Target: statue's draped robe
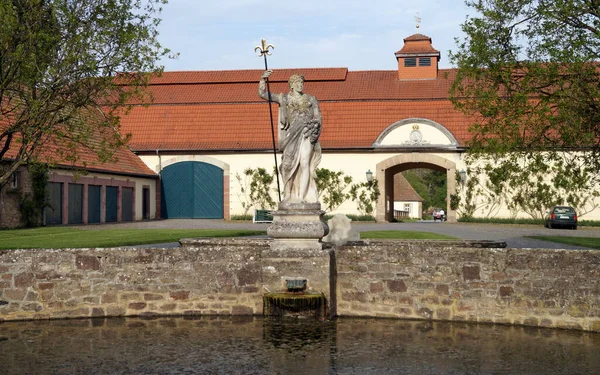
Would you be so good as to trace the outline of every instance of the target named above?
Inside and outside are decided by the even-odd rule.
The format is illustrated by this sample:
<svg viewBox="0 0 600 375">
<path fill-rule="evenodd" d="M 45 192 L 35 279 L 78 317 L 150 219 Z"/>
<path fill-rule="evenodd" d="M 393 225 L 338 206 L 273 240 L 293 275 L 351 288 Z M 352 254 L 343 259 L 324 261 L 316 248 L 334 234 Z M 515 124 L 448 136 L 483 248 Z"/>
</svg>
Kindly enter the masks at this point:
<svg viewBox="0 0 600 375">
<path fill-rule="evenodd" d="M 318 202 L 318 194 L 315 180 L 316 176 L 316 168 L 321 159 L 321 150 L 318 140 L 321 126 L 320 119 L 314 119 L 315 108 L 318 104 L 313 96 L 303 93 L 301 103 L 296 102 L 286 94 L 280 94 L 281 101 L 279 109 L 279 147 L 282 152 L 282 159 L 279 169 L 283 182 L 286 201 L 295 202 Z M 310 148 L 309 177 L 302 182 L 301 175 L 301 149 Z M 307 184 L 306 189 L 302 189 L 301 184 Z M 301 191 L 306 191 L 306 195 L 302 196 Z"/>
</svg>

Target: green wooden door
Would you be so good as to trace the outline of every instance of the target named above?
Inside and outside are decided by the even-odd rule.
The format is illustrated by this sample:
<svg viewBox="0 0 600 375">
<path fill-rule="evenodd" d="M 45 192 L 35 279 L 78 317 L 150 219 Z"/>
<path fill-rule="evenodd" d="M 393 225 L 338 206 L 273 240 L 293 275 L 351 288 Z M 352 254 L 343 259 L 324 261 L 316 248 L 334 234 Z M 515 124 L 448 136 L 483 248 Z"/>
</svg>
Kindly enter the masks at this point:
<svg viewBox="0 0 600 375">
<path fill-rule="evenodd" d="M 48 188 L 48 205 L 45 209 L 45 221 L 46 225 L 55 225 L 62 224 L 62 219 L 63 183 L 55 182 L 49 182 L 47 186 Z"/>
<path fill-rule="evenodd" d="M 134 190 L 133 188 L 123 187 L 122 190 L 122 194 L 121 198 L 122 204 L 121 203 L 122 211 L 122 221 L 133 221 L 133 202 Z"/>
<path fill-rule="evenodd" d="M 69 183 L 68 186 L 68 224 L 80 224 L 84 221 L 82 219 L 83 205 L 83 184 L 73 184 Z"/>
<path fill-rule="evenodd" d="M 162 193 L 162 214 L 164 218 L 189 218 L 208 219 L 223 218 L 223 170 L 213 165 L 200 162 L 183 162 L 173 164 L 163 169 L 161 173 Z"/>
<path fill-rule="evenodd" d="M 101 185 L 88 185 L 88 223 L 101 223 Z"/>
<path fill-rule="evenodd" d="M 106 191 L 105 222 L 118 222 L 118 187 L 114 186 L 106 186 Z"/>
</svg>

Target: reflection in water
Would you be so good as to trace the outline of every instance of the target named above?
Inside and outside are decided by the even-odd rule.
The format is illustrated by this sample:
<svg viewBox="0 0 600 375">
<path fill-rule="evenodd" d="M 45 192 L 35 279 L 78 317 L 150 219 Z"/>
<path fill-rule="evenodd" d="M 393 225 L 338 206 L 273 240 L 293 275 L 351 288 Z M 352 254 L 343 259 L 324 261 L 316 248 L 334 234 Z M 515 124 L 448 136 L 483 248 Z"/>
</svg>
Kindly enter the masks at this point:
<svg viewBox="0 0 600 375">
<path fill-rule="evenodd" d="M 374 319 L 352 319 L 342 318 L 332 321 L 301 319 L 196 317 L 192 318 L 160 318 L 148 319 L 134 318 L 21 322 L 7 322 L 0 324 L 0 374 L 294 374 L 596 374 L 600 373 L 600 334 L 534 328 Z"/>
</svg>

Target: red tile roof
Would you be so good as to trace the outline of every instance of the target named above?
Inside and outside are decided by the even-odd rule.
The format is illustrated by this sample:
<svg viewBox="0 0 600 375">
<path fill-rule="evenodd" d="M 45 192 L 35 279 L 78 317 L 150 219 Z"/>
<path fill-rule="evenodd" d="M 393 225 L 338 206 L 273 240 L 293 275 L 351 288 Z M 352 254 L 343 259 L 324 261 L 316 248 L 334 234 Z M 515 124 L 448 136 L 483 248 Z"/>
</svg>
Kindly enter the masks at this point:
<svg viewBox="0 0 600 375">
<path fill-rule="evenodd" d="M 190 71 L 164 72 L 161 76 L 152 78 L 151 85 L 170 84 L 179 84 L 240 83 L 256 83 L 262 74 L 263 70 L 236 70 L 234 71 Z M 348 68 L 306 68 L 301 70 L 304 76 L 306 81 L 329 81 L 344 80 L 348 71 Z M 270 78 L 270 82 L 286 82 L 292 74 L 297 73 L 300 69 L 279 69 L 274 71 Z"/>
<path fill-rule="evenodd" d="M 394 201 L 402 201 L 423 202 L 424 200 L 415 190 L 406 179 L 402 173 L 397 173 L 394 177 Z"/>
<path fill-rule="evenodd" d="M 415 34 L 404 39 L 405 44 L 402 49 L 396 52 L 396 55 L 427 53 L 439 53 L 439 51 L 434 48 L 431 43 L 431 38 L 422 34 Z"/>
<path fill-rule="evenodd" d="M 257 89 L 262 70 L 241 70 L 233 71 L 168 72 L 153 80 L 150 88 L 155 101 L 148 106 L 135 106 L 129 114 L 121 118 L 122 132 L 132 134 L 131 146 L 134 151 L 175 150 L 257 150 L 268 149 L 272 146 L 268 103 L 258 97 Z M 397 71 L 349 71 L 345 68 L 300 68 L 294 69 L 274 70 L 271 81 L 271 92 L 288 92 L 287 78 L 292 74 L 299 73 L 306 76 L 305 91 L 318 98 L 323 116 L 323 130 L 320 143 L 324 149 L 349 148 L 369 148 L 385 128 L 396 122 L 408 118 L 425 118 L 439 123 L 448 129 L 461 144 L 469 139 L 467 128 L 470 122 L 463 114 L 455 110 L 448 99 L 448 90 L 455 75 L 455 70 L 441 70 L 437 79 L 423 80 L 397 80 Z M 273 104 L 273 115 L 276 123 L 278 105 Z"/>
<path fill-rule="evenodd" d="M 140 158 L 136 155 L 126 146 L 116 150 L 114 155 L 115 161 L 103 163 L 99 159 L 97 155 L 88 148 L 80 146 L 77 151 L 80 159 L 75 163 L 66 162 L 60 158 L 59 146 L 51 140 L 44 143 L 39 157 L 40 161 L 45 162 L 65 168 L 82 168 L 92 172 L 96 172 L 126 175 L 131 175 L 153 177 L 158 175 L 143 163 Z M 16 158 L 19 144 L 18 140 L 12 143 L 10 148 L 4 157 L 9 160 Z M 96 140 L 100 141 L 99 136 Z"/>
</svg>

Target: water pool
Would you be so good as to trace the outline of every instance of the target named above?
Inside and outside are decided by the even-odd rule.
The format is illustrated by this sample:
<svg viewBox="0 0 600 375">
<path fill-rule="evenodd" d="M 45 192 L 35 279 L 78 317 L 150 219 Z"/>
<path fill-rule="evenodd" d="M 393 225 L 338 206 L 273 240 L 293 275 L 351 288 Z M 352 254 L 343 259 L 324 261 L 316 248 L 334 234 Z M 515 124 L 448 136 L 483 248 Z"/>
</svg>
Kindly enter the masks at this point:
<svg viewBox="0 0 600 375">
<path fill-rule="evenodd" d="M 0 374 L 347 374 L 600 374 L 600 334 L 537 328 L 377 319 L 359 319 L 341 318 L 331 321 L 321 321 L 310 319 L 276 319 L 256 317 L 214 317 L 162 318 L 133 318 L 91 319 L 0 323 Z"/>
</svg>

